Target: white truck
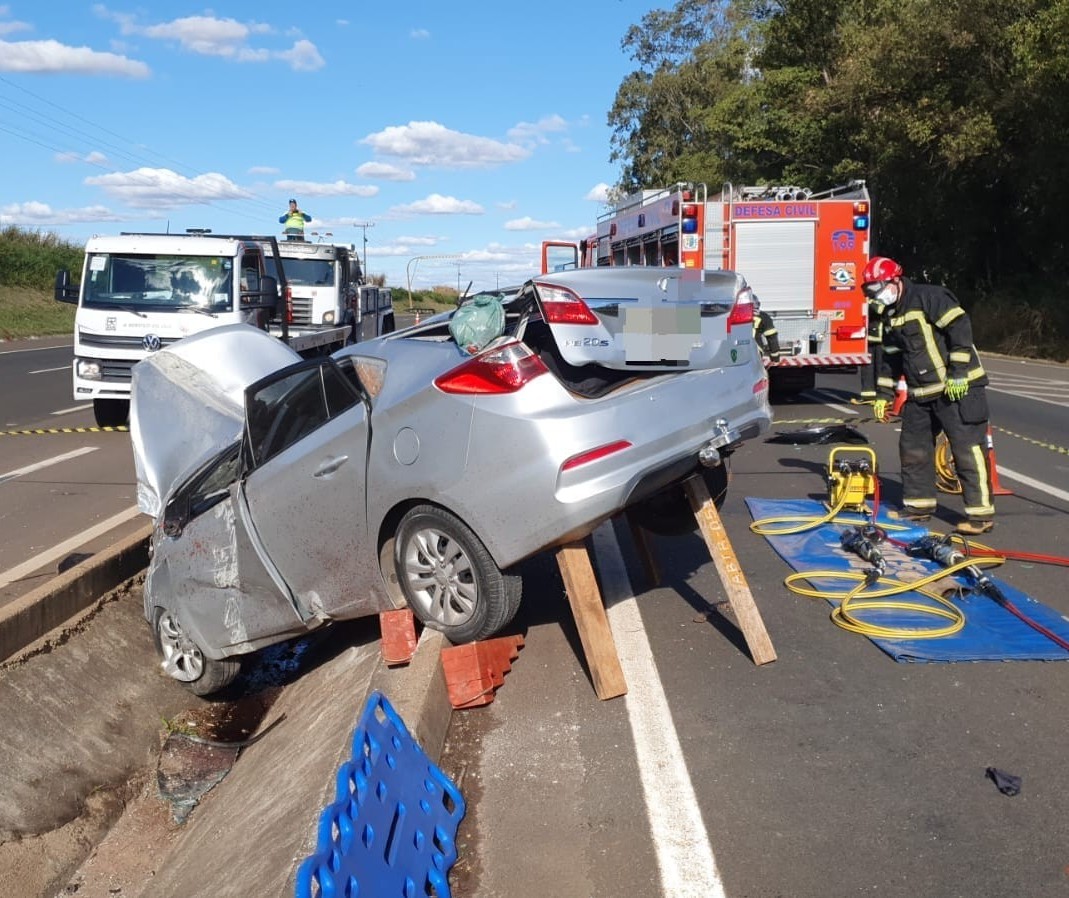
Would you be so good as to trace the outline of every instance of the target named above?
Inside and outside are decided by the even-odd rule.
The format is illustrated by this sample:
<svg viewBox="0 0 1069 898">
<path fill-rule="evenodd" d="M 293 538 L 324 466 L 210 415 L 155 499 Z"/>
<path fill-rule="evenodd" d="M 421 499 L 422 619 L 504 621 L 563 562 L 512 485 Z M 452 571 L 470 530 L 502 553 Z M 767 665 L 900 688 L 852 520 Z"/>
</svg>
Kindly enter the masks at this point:
<svg viewBox="0 0 1069 898">
<path fill-rule="evenodd" d="M 279 241 L 278 248 L 290 290 L 291 324 L 296 327 L 343 324 L 351 327 L 353 340 L 357 342 L 392 332 L 395 327 L 390 289 L 366 283 L 355 247 L 351 244 L 316 243 L 292 238 Z M 267 274 L 275 275 L 273 257 L 266 253 Z"/>
<path fill-rule="evenodd" d="M 295 325 L 285 266 L 275 237 L 227 235 L 193 232 L 182 234 L 125 233 L 91 238 L 87 243 L 80 286 L 72 286 L 70 272 L 63 269 L 56 274 L 55 299 L 77 305 L 74 330 L 73 392 L 75 401 L 92 401 L 98 427 L 124 426 L 128 418 L 132 367 L 144 357 L 188 335 L 231 323 L 251 323 L 281 338 L 303 356 L 333 352 L 352 340 L 353 327 L 339 322 Z"/>
</svg>

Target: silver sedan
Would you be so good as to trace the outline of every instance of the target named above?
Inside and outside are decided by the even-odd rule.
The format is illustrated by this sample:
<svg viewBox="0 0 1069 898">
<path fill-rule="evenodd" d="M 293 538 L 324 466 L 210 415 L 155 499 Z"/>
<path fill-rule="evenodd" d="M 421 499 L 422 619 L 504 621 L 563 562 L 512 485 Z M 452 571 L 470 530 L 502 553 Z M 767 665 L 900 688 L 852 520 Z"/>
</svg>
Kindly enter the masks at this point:
<svg viewBox="0 0 1069 898">
<path fill-rule="evenodd" d="M 458 643 L 489 637 L 510 623 L 522 598 L 516 564 L 537 553 L 586 536 L 605 519 L 631 507 L 646 526 L 669 531 L 693 519 L 681 499 L 680 480 L 703 470 L 715 495 L 727 489 L 726 457 L 744 441 L 769 430 L 766 374 L 753 341 L 750 291 L 735 273 L 630 268 L 567 272 L 535 278 L 507 298 L 503 329 L 479 347 L 460 348 L 450 332 L 450 315 L 317 359 L 302 360 L 276 339 L 247 325 L 224 326 L 177 342 L 134 368 L 132 428 L 141 507 L 156 519 L 144 604 L 167 672 L 199 694 L 215 692 L 235 678 L 241 656 L 329 622 L 409 606 L 421 621 Z"/>
</svg>

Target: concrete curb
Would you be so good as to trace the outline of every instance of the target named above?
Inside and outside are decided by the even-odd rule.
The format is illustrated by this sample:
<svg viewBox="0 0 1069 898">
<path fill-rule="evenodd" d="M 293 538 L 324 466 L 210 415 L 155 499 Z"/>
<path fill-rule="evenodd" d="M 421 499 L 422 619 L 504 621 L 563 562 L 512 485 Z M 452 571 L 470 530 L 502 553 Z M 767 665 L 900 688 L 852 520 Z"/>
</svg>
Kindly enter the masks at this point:
<svg viewBox="0 0 1069 898">
<path fill-rule="evenodd" d="M 148 543 L 153 527 L 149 524 L 21 597 L 0 608 L 0 661 L 6 660 L 74 617 L 108 592 L 145 569 L 148 563 Z"/>
</svg>

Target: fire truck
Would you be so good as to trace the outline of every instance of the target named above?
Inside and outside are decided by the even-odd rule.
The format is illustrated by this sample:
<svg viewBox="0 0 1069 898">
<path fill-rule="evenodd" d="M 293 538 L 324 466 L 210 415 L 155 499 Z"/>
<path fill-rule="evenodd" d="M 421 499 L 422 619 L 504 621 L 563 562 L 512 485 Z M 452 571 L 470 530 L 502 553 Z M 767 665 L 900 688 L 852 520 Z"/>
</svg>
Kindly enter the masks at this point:
<svg viewBox="0 0 1069 898">
<path fill-rule="evenodd" d="M 704 184 L 677 184 L 661 190 L 645 190 L 628 197 L 598 219 L 596 233 L 572 247 L 572 265 L 636 265 L 733 270 L 743 275 L 775 322 L 783 354 L 770 373 L 773 386 L 786 393 L 811 388 L 817 371 L 849 371 L 869 362 L 866 337 L 867 305 L 858 281 L 870 252 L 871 202 L 863 180 L 817 193 L 794 186 L 724 187 L 711 197 Z M 567 267 L 565 243 L 550 242 L 543 247 L 543 270 Z"/>
</svg>

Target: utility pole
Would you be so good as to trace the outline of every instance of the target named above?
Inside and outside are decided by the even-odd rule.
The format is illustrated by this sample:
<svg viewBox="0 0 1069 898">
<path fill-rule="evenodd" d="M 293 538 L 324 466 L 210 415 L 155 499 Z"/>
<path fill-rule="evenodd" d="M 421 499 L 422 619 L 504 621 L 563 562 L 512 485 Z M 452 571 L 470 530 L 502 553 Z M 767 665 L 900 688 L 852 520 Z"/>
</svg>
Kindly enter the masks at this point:
<svg viewBox="0 0 1069 898">
<path fill-rule="evenodd" d="M 357 222 L 352 225 L 362 229 L 363 251 L 363 271 L 365 282 L 369 276 L 367 266 L 367 229 L 375 226 L 373 222 Z"/>
</svg>

